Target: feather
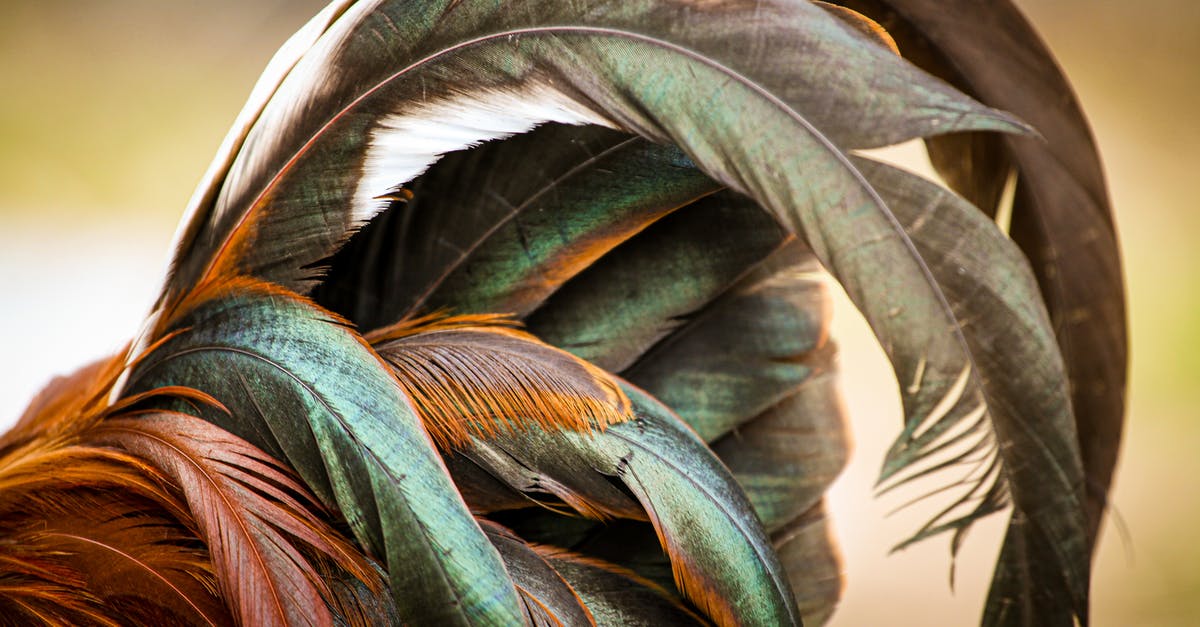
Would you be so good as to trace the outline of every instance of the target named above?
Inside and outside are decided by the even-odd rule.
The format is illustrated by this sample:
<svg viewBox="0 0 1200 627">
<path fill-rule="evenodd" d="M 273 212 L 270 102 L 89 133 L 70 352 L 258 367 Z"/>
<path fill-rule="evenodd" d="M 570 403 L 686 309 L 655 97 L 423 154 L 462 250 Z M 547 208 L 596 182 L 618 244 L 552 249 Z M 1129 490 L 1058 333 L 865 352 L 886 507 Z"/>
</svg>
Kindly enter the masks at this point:
<svg viewBox="0 0 1200 627">
<path fill-rule="evenodd" d="M 825 503 L 822 499 L 816 506 L 787 525 L 772 532 L 771 539 L 782 565 L 789 574 L 800 611 L 807 625 L 822 625 L 829 621 L 841 596 L 844 585 L 841 556 L 832 534 L 832 524 L 825 510 Z"/>
<path fill-rule="evenodd" d="M 705 440 L 728 467 L 746 493 L 784 563 L 806 623 L 821 623 L 831 612 L 840 596 L 841 567 L 819 506 L 825 491 L 844 467 L 849 449 L 841 404 L 834 380 L 834 348 L 828 338 L 830 307 L 826 278 L 805 246 L 794 239 L 752 269 L 735 284 L 643 355 L 624 375 L 674 409 Z"/>
<path fill-rule="evenodd" d="M 282 82 L 301 59 L 328 29 L 356 0 L 335 0 L 328 5 L 283 44 L 273 57 L 256 83 L 246 103 L 219 148 L 217 153 L 189 202 L 175 238 L 175 263 L 183 264 L 199 255 L 193 250 L 210 246 L 211 242 L 197 241 L 202 227 L 212 219 L 211 213 L 222 182 L 229 174 L 233 161 L 242 150 L 252 151 L 255 146 L 245 144 L 251 128 L 257 122 L 265 107 L 276 94 Z M 165 300 L 183 296 L 183 291 L 173 291 L 168 283 L 168 289 L 161 295 L 159 305 Z"/>
<path fill-rule="evenodd" d="M 110 419 L 89 433 L 91 441 L 121 448 L 161 468 L 181 488 L 202 536 L 212 548 L 214 565 L 222 593 L 235 609 L 242 624 L 269 625 L 299 624 L 330 625 L 334 622 L 323 600 L 331 596 L 328 588 L 294 540 L 301 542 L 375 588 L 380 586 L 363 557 L 311 510 L 314 504 L 301 502 L 308 492 L 261 451 L 223 430 L 188 415 L 168 413 L 136 413 L 128 418 Z"/>
<path fill-rule="evenodd" d="M 776 222 L 744 199 L 728 194 L 719 194 L 688 206 L 665 218 L 610 253 L 569 282 L 526 319 L 530 331 L 547 341 L 614 372 L 624 369 L 706 303 L 726 289 L 783 242 L 785 234 Z"/>
<path fill-rule="evenodd" d="M 404 321 L 365 336 L 391 366 L 407 396 L 414 401 L 428 432 L 442 450 L 463 445 L 471 435 L 485 438 L 503 429 L 521 429 L 528 420 L 543 428 L 587 431 L 622 421 L 629 415 L 629 401 L 616 384 L 601 370 L 514 327 L 511 318 L 482 315 L 447 317 L 435 315 Z"/>
<path fill-rule="evenodd" d="M 1016 594 L 1038 609 L 1039 615 L 1064 620 L 1073 615 L 1086 621 L 1089 554 L 1083 473 L 1064 364 L 1027 260 L 991 221 L 969 203 L 937 185 L 891 167 L 859 160 L 858 166 L 889 203 L 951 303 L 970 361 L 947 401 L 924 420 L 909 418 L 903 433 L 888 453 L 881 481 L 905 482 L 924 474 L 921 464 L 967 460 L 983 449 L 981 470 L 956 499 L 913 538 L 955 529 L 954 545 L 973 521 L 1000 508 L 1011 494 L 1014 511 L 989 603 L 990 612 L 1009 603 L 1004 599 Z M 1054 565 L 1027 570 L 1016 563 L 1030 558 L 1030 548 L 1045 550 L 1034 560 Z M 927 385 L 928 373 L 914 385 Z"/>
<path fill-rule="evenodd" d="M 625 239 L 671 210 L 720 187 L 697 170 L 674 146 L 657 145 L 603 127 L 577 127 L 549 124 L 532 132 L 448 155 L 404 189 L 412 195 L 355 235 L 332 260 L 328 277 L 313 294 L 318 301 L 351 316 L 362 328 L 371 329 L 423 312 L 446 309 L 461 313 L 509 312 L 522 317 L 565 281 Z"/>
<path fill-rule="evenodd" d="M 678 599 L 654 583 L 618 566 L 557 548 L 534 545 L 533 549 L 567 582 L 590 610 L 598 626 L 638 626 L 707 624 L 705 620 L 685 607 Z"/>
<path fill-rule="evenodd" d="M 914 51 L 914 61 L 988 104 L 1020 115 L 1043 135 L 1045 141 L 978 134 L 937 138 L 928 142 L 932 162 L 953 188 L 984 210 L 993 212 L 1012 167 L 1016 169 L 1018 180 L 1012 211 L 1011 236 L 1029 258 L 1057 335 L 1071 381 L 1072 403 L 1088 486 L 1089 542 L 1094 547 L 1107 500 L 1123 429 L 1128 359 L 1124 286 L 1112 212 L 1094 137 L 1070 86 L 1044 43 L 1012 2 L 993 2 L 983 6 L 915 0 L 857 0 L 847 3 L 885 23 L 906 50 Z"/>
<path fill-rule="evenodd" d="M 476 511 L 496 511 L 516 509 L 535 504 L 558 514 L 567 514 L 562 504 L 586 517 L 598 520 L 613 518 L 646 519 L 644 511 L 627 493 L 611 483 L 606 476 L 596 474 L 589 461 L 576 455 L 557 453 L 553 446 L 539 446 L 530 444 L 517 431 L 512 438 L 495 438 L 474 441 L 472 445 L 457 452 L 452 468 L 454 479 L 465 491 L 464 497 L 481 492 L 494 481 L 517 493 L 504 500 L 487 505 L 476 497 L 468 502 Z M 474 473 L 463 473 L 464 467 L 483 473 L 482 479 Z M 554 525 L 563 525 L 562 520 L 555 519 Z"/>
<path fill-rule="evenodd" d="M 576 458 L 591 467 L 593 472 L 617 478 L 641 504 L 658 534 L 660 542 L 669 555 L 677 587 L 711 619 L 720 624 L 766 624 L 795 623 L 799 620 L 788 584 L 770 548 L 766 536 L 737 485 L 717 459 L 669 410 L 639 390 L 626 387 L 635 409 L 634 419 L 588 435 L 569 431 L 548 432 L 533 428 L 489 438 L 520 460 L 551 457 Z"/>
<path fill-rule="evenodd" d="M 486 476 L 520 493 L 523 497 L 488 506 L 469 501 L 476 511 L 512 509 L 537 504 L 553 511 L 563 513 L 559 503 L 542 495 L 552 496 L 576 512 L 593 519 L 623 518 L 646 519 L 645 511 L 626 492 L 613 485 L 607 476 L 596 473 L 592 463 L 586 457 L 563 453 L 558 445 L 528 441 L 521 431 L 510 431 L 507 437 L 493 437 L 477 440 L 456 454 L 471 465 L 460 462 L 454 465 L 456 483 L 461 486 L 478 485 L 479 478 L 461 473 L 462 467 L 482 470 Z M 478 487 L 471 492 L 481 492 Z"/>
<path fill-rule="evenodd" d="M 844 467 L 849 453 L 849 444 L 843 421 L 841 402 L 835 383 L 831 347 L 827 346 L 812 357 L 812 362 L 819 365 L 789 396 L 713 443 L 712 449 L 724 462 L 747 493 L 765 527 L 772 533 L 812 510 Z"/>
<path fill-rule="evenodd" d="M 829 618 L 841 597 L 843 569 L 833 533 L 824 508 L 825 494 L 847 462 L 850 445 L 832 363 L 834 352 L 828 344 L 807 360 L 815 368 L 792 394 L 712 444 L 713 451 L 727 466 L 747 495 L 767 531 L 791 582 L 800 612 L 806 624 L 819 625 Z"/>
<path fill-rule="evenodd" d="M 831 311 L 820 268 L 804 245 L 794 239 L 746 272 L 739 281 L 688 319 L 687 323 L 656 343 L 623 374 L 674 409 L 705 441 L 712 441 L 781 401 L 807 379 L 814 368 L 805 357 L 826 342 Z"/>
<path fill-rule="evenodd" d="M 531 619 L 530 623 L 536 626 L 561 625 L 596 625 L 595 621 L 587 606 L 570 585 L 541 554 L 510 531 L 493 522 L 481 520 L 480 524 L 491 541 L 500 552 L 521 593 Z"/>
<path fill-rule="evenodd" d="M 196 292 L 188 298 L 186 313 L 168 322 L 180 330 L 144 359 L 130 377 L 126 394 L 168 385 L 184 385 L 208 391 L 230 412 L 204 411 L 202 417 L 288 462 L 322 503 L 341 511 L 361 547 L 387 562 L 389 580 L 399 614 L 406 621 L 520 621 L 521 605 L 497 554 L 466 509 L 411 406 L 381 360 L 340 319 L 281 289 L 238 279 Z"/>
</svg>

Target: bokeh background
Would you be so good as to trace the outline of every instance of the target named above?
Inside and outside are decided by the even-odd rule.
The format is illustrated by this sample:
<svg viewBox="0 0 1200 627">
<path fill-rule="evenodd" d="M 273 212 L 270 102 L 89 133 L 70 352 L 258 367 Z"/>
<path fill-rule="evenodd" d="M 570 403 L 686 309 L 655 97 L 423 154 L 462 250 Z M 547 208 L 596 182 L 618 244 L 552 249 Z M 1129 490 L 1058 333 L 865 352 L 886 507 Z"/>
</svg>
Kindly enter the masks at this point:
<svg viewBox="0 0 1200 627">
<path fill-rule="evenodd" d="M 176 0 L 57 0 L 49 2 L 2 0 L 0 4 L 0 428 L 9 425 L 46 379 L 116 350 L 135 332 L 158 287 L 172 235 L 188 196 L 273 50 L 323 3 L 312 0 Z M 1192 0 L 1018 0 L 1069 74 L 1092 122 L 1110 178 L 1127 265 L 1133 347 L 1129 424 L 1113 501 L 1121 524 L 1108 523 L 1096 564 L 1093 608 L 1095 625 L 1200 625 L 1200 449 L 1200 387 L 1200 219 L 1192 186 L 1200 175 L 1200 4 Z M 976 623 L 1003 523 L 999 516 L 973 533 L 958 563 L 954 592 L 950 590 L 948 548 L 943 538 L 888 557 L 888 549 L 921 522 L 921 511 L 885 516 L 896 503 L 871 500 L 870 489 L 885 447 L 900 425 L 898 404 L 885 362 L 854 312 L 842 305 L 838 311 L 845 396 L 854 421 L 855 458 L 832 496 L 849 577 L 845 600 L 834 625 Z M 920 167 L 920 157 L 903 150 L 894 153 Z"/>
</svg>

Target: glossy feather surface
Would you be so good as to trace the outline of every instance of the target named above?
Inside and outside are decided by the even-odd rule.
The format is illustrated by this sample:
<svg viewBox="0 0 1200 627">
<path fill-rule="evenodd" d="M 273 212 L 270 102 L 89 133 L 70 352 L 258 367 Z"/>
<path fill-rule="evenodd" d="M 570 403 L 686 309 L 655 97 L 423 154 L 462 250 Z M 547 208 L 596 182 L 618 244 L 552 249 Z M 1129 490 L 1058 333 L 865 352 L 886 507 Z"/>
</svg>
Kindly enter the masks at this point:
<svg viewBox="0 0 1200 627">
<path fill-rule="evenodd" d="M 830 325 L 830 284 L 838 283 L 870 324 L 898 380 L 906 422 L 882 466 L 882 490 L 904 489 L 918 480 L 944 481 L 939 512 L 901 545 L 950 532 L 953 552 L 978 518 L 1012 508 L 984 623 L 1087 623 L 1090 556 L 1121 433 L 1125 346 L 1119 263 L 1101 174 L 1086 124 L 1052 59 L 1010 4 L 887 0 L 809 2 L 368 0 L 334 2 L 279 51 L 190 202 L 166 283 L 142 333 L 123 354 L 53 383 L 0 444 L 0 528 L 21 542 L 0 541 L 0 604 L 42 621 L 115 624 L 119 609 L 137 623 L 308 624 L 821 624 L 835 612 L 843 577 L 824 497 L 850 453 Z M 921 138 L 954 192 L 855 152 Z M 999 191 L 1017 181 L 1010 231 Z"/>
</svg>

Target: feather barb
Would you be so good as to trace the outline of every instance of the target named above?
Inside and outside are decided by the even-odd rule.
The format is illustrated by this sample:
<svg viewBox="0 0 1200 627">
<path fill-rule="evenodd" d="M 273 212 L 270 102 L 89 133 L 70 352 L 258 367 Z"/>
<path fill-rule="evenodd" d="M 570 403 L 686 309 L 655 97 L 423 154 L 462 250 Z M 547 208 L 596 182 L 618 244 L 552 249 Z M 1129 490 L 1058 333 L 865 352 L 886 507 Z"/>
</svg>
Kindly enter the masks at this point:
<svg viewBox="0 0 1200 627">
<path fill-rule="evenodd" d="M 518 327 L 519 322 L 506 315 L 493 314 L 449 316 L 442 312 L 400 322 L 369 334 L 367 338 L 392 369 L 405 392 L 413 399 L 431 436 L 442 450 L 465 445 L 471 436 L 486 437 L 533 423 L 543 428 L 591 432 L 624 421 L 631 416 L 630 401 L 607 372 L 568 353 L 544 343 Z"/>
</svg>

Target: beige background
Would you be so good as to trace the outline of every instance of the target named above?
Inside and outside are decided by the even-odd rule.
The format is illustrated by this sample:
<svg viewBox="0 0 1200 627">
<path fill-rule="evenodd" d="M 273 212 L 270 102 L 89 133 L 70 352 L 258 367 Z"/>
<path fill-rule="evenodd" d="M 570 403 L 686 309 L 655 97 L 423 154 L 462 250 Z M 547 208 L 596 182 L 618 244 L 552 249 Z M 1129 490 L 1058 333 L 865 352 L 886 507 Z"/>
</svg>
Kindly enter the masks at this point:
<svg viewBox="0 0 1200 627">
<path fill-rule="evenodd" d="M 309 1 L 111 1 L 3 2 L 0 22 L 0 426 L 10 423 L 44 380 L 118 348 L 134 331 L 156 290 L 174 226 L 192 189 L 271 52 L 321 3 Z M 1095 128 L 1109 175 L 1127 260 L 1134 348 L 1128 434 L 1114 499 L 1129 532 L 1125 540 L 1110 523 L 1097 561 L 1093 607 L 1096 625 L 1200 625 L 1200 547 L 1191 535 L 1200 519 L 1200 432 L 1194 408 L 1200 400 L 1200 253 L 1194 243 L 1200 232 L 1192 186 L 1199 176 L 1200 4 L 1189 0 L 1020 0 L 1072 79 Z M 846 397 L 855 420 L 856 458 L 833 496 L 850 582 L 835 624 L 968 624 L 976 621 L 1003 521 L 997 518 L 973 534 L 959 562 L 956 594 L 949 593 L 947 545 L 942 539 L 888 558 L 887 549 L 920 521 L 921 513 L 882 517 L 897 501 L 871 501 L 867 496 L 884 447 L 900 423 L 886 365 L 852 311 L 839 309 Z"/>
</svg>

